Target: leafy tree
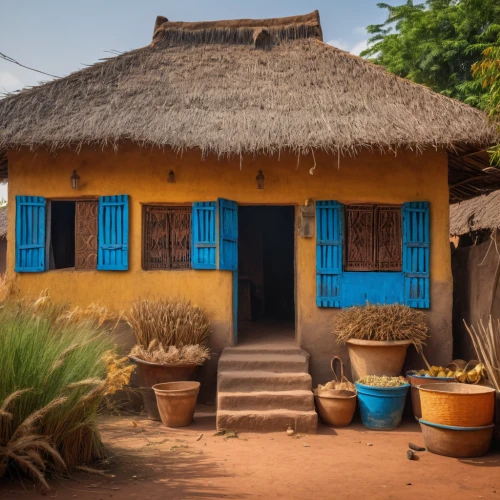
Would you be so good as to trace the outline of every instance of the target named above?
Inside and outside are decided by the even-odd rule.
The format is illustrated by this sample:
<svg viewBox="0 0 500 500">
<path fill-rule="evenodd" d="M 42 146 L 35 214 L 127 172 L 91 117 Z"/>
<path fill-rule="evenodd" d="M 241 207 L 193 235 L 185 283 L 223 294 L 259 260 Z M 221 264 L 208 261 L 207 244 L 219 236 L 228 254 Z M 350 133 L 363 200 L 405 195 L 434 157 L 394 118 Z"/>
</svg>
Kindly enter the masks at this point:
<svg viewBox="0 0 500 500">
<path fill-rule="evenodd" d="M 369 41 L 371 46 L 361 54 L 400 76 L 425 85 L 442 94 L 456 98 L 478 107 L 484 106 L 488 89 L 472 76 L 471 66 L 481 58 L 481 52 L 490 47 L 500 47 L 500 0 L 428 0 L 424 3 L 415 4 L 413 0 L 408 0 L 403 5 L 393 6 L 383 3 L 378 4 L 379 8 L 387 9 L 388 17 L 383 24 L 368 26 L 367 30 L 372 36 Z"/>
<path fill-rule="evenodd" d="M 487 91 L 483 98 L 482 103 L 487 110 L 491 119 L 496 122 L 500 133 L 500 46 L 486 48 L 482 53 L 483 59 L 472 65 L 472 73 L 478 83 L 480 83 L 481 87 Z M 491 164 L 500 165 L 500 144 L 494 147 L 490 150 L 491 158 Z"/>
</svg>

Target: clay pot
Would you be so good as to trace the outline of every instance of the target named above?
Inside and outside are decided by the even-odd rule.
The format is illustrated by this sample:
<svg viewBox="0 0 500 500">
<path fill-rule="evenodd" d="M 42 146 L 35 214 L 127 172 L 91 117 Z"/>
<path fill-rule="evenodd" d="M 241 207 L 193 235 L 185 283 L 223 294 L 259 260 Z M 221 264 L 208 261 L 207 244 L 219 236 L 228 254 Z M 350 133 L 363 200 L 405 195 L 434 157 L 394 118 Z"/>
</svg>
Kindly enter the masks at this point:
<svg viewBox="0 0 500 500">
<path fill-rule="evenodd" d="M 154 385 L 153 389 L 156 395 L 157 403 L 162 423 L 169 427 L 180 427 L 189 425 L 192 422 L 200 386 L 200 382 L 170 382 Z"/>
<path fill-rule="evenodd" d="M 415 375 L 413 371 L 410 371 L 405 374 L 407 379 L 411 385 L 411 398 L 414 416 L 418 421 L 422 416 L 421 403 L 419 390 L 417 386 L 432 383 L 446 383 L 455 382 L 455 378 L 453 377 L 446 378 L 442 377 L 432 377 Z"/>
<path fill-rule="evenodd" d="M 347 343 L 351 367 L 352 378 L 354 382 L 368 375 L 387 376 L 400 376 L 408 347 L 412 343 L 410 340 L 394 341 L 381 341 L 350 339 Z"/>
<path fill-rule="evenodd" d="M 160 415 L 158 410 L 155 392 L 152 388 L 148 387 L 142 387 L 138 389 L 142 395 L 144 404 L 144 408 L 146 411 L 148 418 L 155 421 L 161 421 Z"/>
<path fill-rule="evenodd" d="M 319 397 L 317 390 L 314 390 L 316 406 L 321 420 L 324 424 L 336 427 L 344 427 L 350 425 L 353 417 L 356 405 L 356 392 L 345 390 L 341 390 L 323 391 Z"/>
<path fill-rule="evenodd" d="M 133 356 L 129 356 L 129 359 L 136 364 L 139 381 L 140 391 L 143 397 L 144 407 L 149 419 L 159 421 L 160 417 L 157 406 L 156 399 L 152 386 L 162 383 L 194 380 L 198 366 L 194 364 L 182 365 L 168 365 L 148 362 Z"/>
<path fill-rule="evenodd" d="M 129 356 L 129 359 L 136 364 L 140 387 L 151 387 L 156 384 L 168 382 L 183 381 L 190 381 L 195 379 L 198 366 L 196 364 L 176 365 L 170 365 L 148 362 L 133 356 Z"/>
<path fill-rule="evenodd" d="M 420 424 L 427 449 L 433 453 L 450 457 L 459 458 L 470 458 L 483 456 L 487 453 L 491 443 L 494 426 L 493 424 L 481 427 L 464 427 L 448 426 L 431 423 L 420 419 Z"/>
</svg>

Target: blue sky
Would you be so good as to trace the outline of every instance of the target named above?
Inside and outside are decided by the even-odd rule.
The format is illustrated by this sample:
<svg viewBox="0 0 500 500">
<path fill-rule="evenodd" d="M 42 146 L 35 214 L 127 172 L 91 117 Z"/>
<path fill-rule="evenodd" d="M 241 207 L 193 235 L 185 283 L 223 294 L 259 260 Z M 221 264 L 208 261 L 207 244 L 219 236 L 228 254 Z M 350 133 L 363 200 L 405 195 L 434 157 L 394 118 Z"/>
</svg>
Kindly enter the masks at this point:
<svg viewBox="0 0 500 500">
<path fill-rule="evenodd" d="M 107 50 L 127 51 L 146 45 L 150 42 L 156 15 L 163 15 L 173 21 L 190 21 L 224 19 L 277 17 L 306 13 L 319 9 L 325 41 L 340 48 L 357 54 L 366 47 L 367 34 L 364 28 L 368 25 L 382 22 L 385 18 L 385 11 L 377 8 L 376 3 L 381 0 L 318 0 L 314 2 L 299 0 L 254 0 L 250 2 L 222 0 L 185 0 L 181 1 L 155 0 L 86 0 L 82 1 L 68 0 L 0 0 L 0 51 L 24 64 L 58 76 L 63 76 L 110 55 Z M 49 78 L 0 59 L 0 93 L 34 85 Z M 390 2 L 397 4 L 402 1 Z"/>
</svg>

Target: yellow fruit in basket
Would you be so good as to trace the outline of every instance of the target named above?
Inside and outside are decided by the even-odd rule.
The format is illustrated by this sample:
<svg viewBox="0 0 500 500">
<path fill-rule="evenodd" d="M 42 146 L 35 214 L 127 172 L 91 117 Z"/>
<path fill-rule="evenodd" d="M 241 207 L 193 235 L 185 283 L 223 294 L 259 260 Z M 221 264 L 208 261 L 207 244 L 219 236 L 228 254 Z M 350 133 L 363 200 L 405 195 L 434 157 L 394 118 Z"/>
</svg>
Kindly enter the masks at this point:
<svg viewBox="0 0 500 500">
<path fill-rule="evenodd" d="M 324 390 L 330 390 L 334 389 L 334 385 L 331 381 L 326 384 L 325 383 Z"/>
<path fill-rule="evenodd" d="M 440 371 L 437 376 L 440 378 L 444 378 L 446 377 L 446 373 L 444 371 Z"/>
<path fill-rule="evenodd" d="M 454 376 L 454 372 L 450 370 L 448 370 L 446 374 L 446 377 L 449 378 L 453 377 Z"/>
<path fill-rule="evenodd" d="M 462 369 L 460 369 L 455 372 L 455 378 L 458 382 L 463 383 L 465 383 L 467 378 L 467 373 Z"/>
<path fill-rule="evenodd" d="M 471 383 L 475 383 L 476 382 L 480 379 L 480 376 L 474 369 L 467 372 L 467 381 Z"/>
<path fill-rule="evenodd" d="M 481 377 L 485 377 L 485 368 L 483 364 L 482 363 L 478 363 L 474 369 L 478 374 Z"/>
<path fill-rule="evenodd" d="M 426 371 L 425 372 L 425 376 L 431 377 L 432 375 L 430 371 L 428 370 Z"/>
</svg>

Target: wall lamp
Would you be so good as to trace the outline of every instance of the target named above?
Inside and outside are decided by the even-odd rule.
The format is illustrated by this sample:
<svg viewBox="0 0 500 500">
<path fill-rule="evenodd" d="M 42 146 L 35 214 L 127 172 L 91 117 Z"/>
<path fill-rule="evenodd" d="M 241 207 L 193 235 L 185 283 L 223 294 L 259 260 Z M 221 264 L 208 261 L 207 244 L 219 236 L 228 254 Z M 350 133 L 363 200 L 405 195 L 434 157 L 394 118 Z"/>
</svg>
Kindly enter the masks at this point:
<svg viewBox="0 0 500 500">
<path fill-rule="evenodd" d="M 79 184 L 80 176 L 78 175 L 76 170 L 73 170 L 73 172 L 70 178 L 71 184 L 72 189 L 77 189 L 79 188 Z"/>
</svg>

